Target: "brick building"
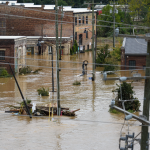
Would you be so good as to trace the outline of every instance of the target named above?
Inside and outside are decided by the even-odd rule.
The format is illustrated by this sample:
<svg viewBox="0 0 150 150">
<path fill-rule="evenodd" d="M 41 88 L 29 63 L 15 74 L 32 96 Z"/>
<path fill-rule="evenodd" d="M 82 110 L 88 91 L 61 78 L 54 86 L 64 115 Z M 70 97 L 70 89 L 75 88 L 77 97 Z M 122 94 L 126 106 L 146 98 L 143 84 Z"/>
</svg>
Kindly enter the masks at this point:
<svg viewBox="0 0 150 150">
<path fill-rule="evenodd" d="M 26 37 L 22 36 L 0 36 L 0 57 L 1 55 L 0 59 L 1 63 L 0 61 L 0 68 L 5 68 L 10 74 L 11 72 L 9 65 L 6 65 L 5 62 L 9 62 L 11 65 L 14 71 L 18 73 L 20 68 L 25 66 L 26 48 Z"/>
<path fill-rule="evenodd" d="M 145 67 L 146 65 L 146 55 L 148 55 L 147 52 L 147 41 L 146 43 L 145 39 L 137 38 L 124 38 L 123 43 L 121 49 L 121 65 L 124 65 L 120 68 L 124 70 L 125 69 L 140 69 Z M 136 66 L 141 66 L 139 67 L 134 67 Z M 127 66 L 132 66 L 130 67 Z"/>
<path fill-rule="evenodd" d="M 8 35 L 19 36 L 17 35 L 26 36 L 32 36 L 51 37 L 55 37 L 55 11 L 54 9 L 55 5 L 35 5 L 32 3 L 18 3 L 15 1 L 11 2 L 13 1 L 6 2 L 2 1 L 4 2 L 0 4 L 0 35 Z M 64 14 L 62 28 L 62 37 L 73 37 L 73 43 L 75 39 L 76 39 L 79 45 L 84 49 L 91 49 L 92 38 L 92 32 L 90 32 L 92 29 L 92 11 L 87 8 L 73 8 L 69 6 L 67 6 L 63 8 Z M 58 14 L 58 31 L 60 37 L 61 21 L 61 7 L 59 7 Z M 95 20 L 95 24 L 94 28 L 96 34 L 96 22 Z M 88 33 L 84 33 L 85 28 L 87 28 Z M 95 13 L 95 19 L 96 17 L 96 11 Z"/>
</svg>

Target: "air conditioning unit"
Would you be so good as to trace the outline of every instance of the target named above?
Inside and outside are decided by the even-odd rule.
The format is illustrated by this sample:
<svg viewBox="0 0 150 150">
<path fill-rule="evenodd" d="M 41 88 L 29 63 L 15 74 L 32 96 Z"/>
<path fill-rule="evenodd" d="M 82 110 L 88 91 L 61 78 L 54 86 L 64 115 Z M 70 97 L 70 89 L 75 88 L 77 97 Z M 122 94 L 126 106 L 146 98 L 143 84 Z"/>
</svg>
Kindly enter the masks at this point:
<svg viewBox="0 0 150 150">
<path fill-rule="evenodd" d="M 11 6 L 15 6 L 15 3 L 11 3 Z"/>
</svg>

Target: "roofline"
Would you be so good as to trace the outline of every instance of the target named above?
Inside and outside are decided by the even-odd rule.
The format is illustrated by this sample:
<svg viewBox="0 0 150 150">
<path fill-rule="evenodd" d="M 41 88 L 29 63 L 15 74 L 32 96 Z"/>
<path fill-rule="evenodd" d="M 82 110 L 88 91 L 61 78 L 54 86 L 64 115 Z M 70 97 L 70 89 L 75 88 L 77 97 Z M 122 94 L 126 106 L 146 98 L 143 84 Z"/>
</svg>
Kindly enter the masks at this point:
<svg viewBox="0 0 150 150">
<path fill-rule="evenodd" d="M 89 12 L 73 12 L 73 14 L 79 14 L 88 13 L 92 13 L 92 11 L 87 11 Z M 94 13 L 97 13 L 97 11 L 94 11 Z"/>
<path fill-rule="evenodd" d="M 137 54 L 133 53 L 125 53 L 125 55 L 138 56 L 142 56 L 140 55 L 145 56 L 149 55 L 149 53 L 141 53 Z"/>
</svg>

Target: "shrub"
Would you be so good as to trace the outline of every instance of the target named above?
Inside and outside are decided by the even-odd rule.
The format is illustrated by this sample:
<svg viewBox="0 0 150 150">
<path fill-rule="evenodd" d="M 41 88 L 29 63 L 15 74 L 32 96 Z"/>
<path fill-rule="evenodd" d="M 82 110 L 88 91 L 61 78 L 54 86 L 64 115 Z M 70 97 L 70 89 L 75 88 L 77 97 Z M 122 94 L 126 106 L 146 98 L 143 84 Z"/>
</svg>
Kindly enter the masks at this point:
<svg viewBox="0 0 150 150">
<path fill-rule="evenodd" d="M 106 62 L 106 64 L 109 64 L 104 66 L 104 70 L 102 71 L 114 71 L 118 68 L 115 66 L 114 65 L 112 62 Z"/>
<path fill-rule="evenodd" d="M 74 85 L 81 85 L 81 82 L 76 80 L 73 84 Z"/>
<path fill-rule="evenodd" d="M 128 101 L 124 103 L 125 107 L 125 109 L 131 111 L 136 112 L 134 111 L 139 111 L 139 109 L 140 105 L 141 105 L 139 100 L 137 98 L 133 96 L 135 93 L 133 90 L 133 86 L 132 88 L 131 83 L 123 82 L 121 85 L 122 96 L 122 100 L 128 100 L 137 99 L 137 100 L 132 101 Z M 118 94 L 115 101 L 116 106 L 120 107 L 121 109 L 122 107 L 122 102 L 119 101 L 119 99 L 121 99 L 120 85 L 117 84 L 118 88 L 111 92 L 117 92 Z"/>
<path fill-rule="evenodd" d="M 26 102 L 26 104 L 30 104 L 31 102 L 31 100 L 27 100 L 29 99 L 25 100 Z M 20 102 L 22 103 L 18 103 L 22 106 L 25 106 L 24 101 Z"/>
<path fill-rule="evenodd" d="M 28 66 L 26 67 L 20 68 L 19 73 L 20 74 L 26 74 L 31 73 L 32 69 Z"/>
<path fill-rule="evenodd" d="M 42 87 L 37 90 L 38 94 L 38 95 L 45 96 L 49 96 L 49 87 L 47 90 L 43 87 Z"/>
<path fill-rule="evenodd" d="M 8 70 L 3 69 L 0 75 L 0 76 L 4 76 L 5 77 L 9 75 L 7 71 Z"/>
<path fill-rule="evenodd" d="M 110 113 L 119 114 L 120 112 L 115 109 L 111 108 L 109 110 Z"/>
</svg>

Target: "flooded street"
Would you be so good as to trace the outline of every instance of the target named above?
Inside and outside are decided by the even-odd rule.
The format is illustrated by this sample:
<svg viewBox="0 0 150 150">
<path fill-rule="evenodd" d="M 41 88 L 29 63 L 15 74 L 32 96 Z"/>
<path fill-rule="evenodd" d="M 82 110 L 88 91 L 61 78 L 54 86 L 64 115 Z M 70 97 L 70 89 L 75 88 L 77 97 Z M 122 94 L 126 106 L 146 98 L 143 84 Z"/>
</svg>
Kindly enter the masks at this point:
<svg viewBox="0 0 150 150">
<path fill-rule="evenodd" d="M 104 82 L 100 73 L 102 70 L 101 66 L 96 68 L 96 79 L 93 83 L 89 78 L 93 75 L 91 74 L 92 68 L 92 52 L 85 52 L 87 53 L 76 54 L 71 56 L 69 55 L 63 55 L 60 65 L 61 70 L 60 73 L 60 97 L 61 107 L 67 107 L 73 110 L 80 108 L 80 111 L 76 112 L 76 117 L 59 116 L 54 116 L 54 121 L 49 121 L 49 117 L 34 117 L 31 119 L 27 116 L 17 116 L 3 112 L 8 109 L 7 105 L 14 105 L 22 100 L 18 89 L 13 78 L 0 78 L 0 150 L 11 150 L 13 149 L 18 150 L 22 149 L 33 150 L 35 149 L 40 150 L 45 150 L 49 149 L 56 150 L 118 150 L 119 144 L 120 133 L 124 120 L 124 114 L 112 114 L 108 112 L 110 103 L 116 96 L 112 91 L 117 88 L 116 83 L 120 84 L 119 81 L 108 81 Z M 54 92 L 49 96 L 42 97 L 38 96 L 37 89 L 43 87 L 49 88 L 52 92 L 52 68 L 51 55 L 45 56 L 46 55 L 40 56 L 35 55 L 33 56 L 27 56 L 26 63 L 28 65 L 34 70 L 39 68 L 43 69 L 38 74 L 18 75 L 17 78 L 22 91 L 25 98 L 29 99 L 38 104 L 44 105 L 50 103 L 56 103 L 57 99 L 57 94 Z M 140 101 L 143 105 L 144 89 L 144 80 L 140 82 L 132 82 L 136 96 Z M 132 135 L 134 131 L 136 136 L 141 130 L 140 123 L 132 119 L 129 123 L 129 131 Z M 89 62 L 87 75 L 83 76 L 79 76 L 82 72 L 82 63 L 85 59 Z M 54 87 L 56 92 L 56 66 L 54 60 Z M 118 76 L 131 76 L 130 72 L 118 72 Z M 122 130 L 124 134 L 128 134 L 128 127 L 126 124 Z M 81 86 L 74 86 L 73 82 L 77 80 L 81 82 Z M 135 144 L 134 149 L 138 150 L 140 148 L 139 144 Z M 143 71 L 139 72 L 144 75 Z M 142 110 L 142 106 L 141 104 L 140 110 Z M 107 77 L 114 76 L 115 75 L 111 75 Z"/>
</svg>

